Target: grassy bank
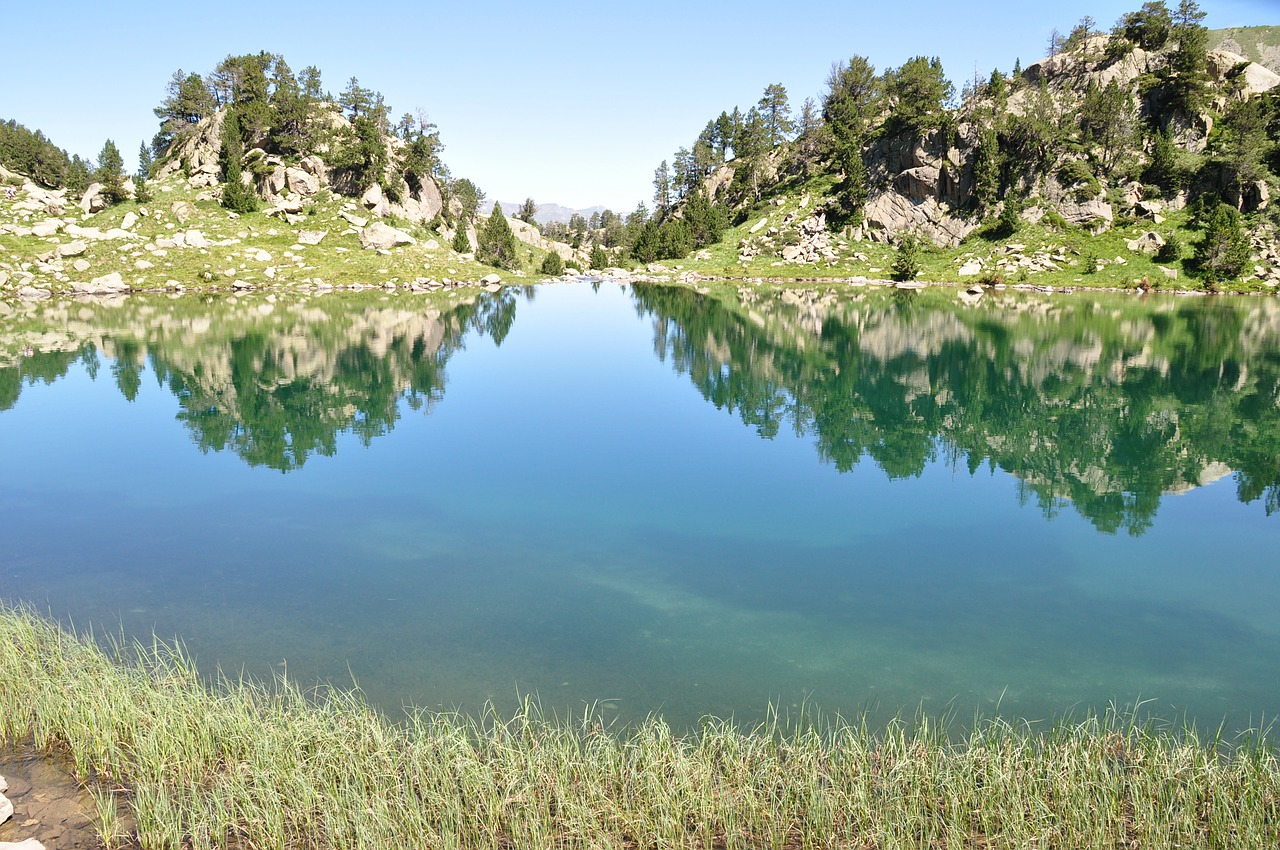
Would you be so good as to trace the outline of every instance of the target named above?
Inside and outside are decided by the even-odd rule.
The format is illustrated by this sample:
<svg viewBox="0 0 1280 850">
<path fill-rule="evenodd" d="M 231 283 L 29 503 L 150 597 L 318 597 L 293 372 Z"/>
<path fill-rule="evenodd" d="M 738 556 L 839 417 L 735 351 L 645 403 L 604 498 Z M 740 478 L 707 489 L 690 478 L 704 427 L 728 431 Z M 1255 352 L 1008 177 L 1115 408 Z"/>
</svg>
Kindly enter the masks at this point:
<svg viewBox="0 0 1280 850">
<path fill-rule="evenodd" d="M 418 713 L 394 725 L 348 693 L 226 680 L 207 686 L 181 652 L 162 645 L 136 647 L 111 659 L 92 642 L 22 610 L 0 609 L 0 722 L 10 740 L 33 739 L 37 747 L 66 750 L 109 814 L 114 794 L 130 807 L 144 848 L 631 847 L 1264 847 L 1280 842 L 1280 770 L 1275 751 L 1253 741 L 1236 746 L 1183 731 L 1165 732 L 1114 714 L 1037 729 L 994 721 L 976 723 L 959 744 L 946 730 L 922 721 L 874 731 L 856 723 L 770 724 L 747 731 L 709 720 L 697 735 L 677 736 L 658 718 L 626 730 L 608 730 L 590 715 L 574 721 L 543 719 L 532 704 L 512 719 Z M 121 838 L 110 815 L 102 825 L 108 845 Z"/>
</svg>

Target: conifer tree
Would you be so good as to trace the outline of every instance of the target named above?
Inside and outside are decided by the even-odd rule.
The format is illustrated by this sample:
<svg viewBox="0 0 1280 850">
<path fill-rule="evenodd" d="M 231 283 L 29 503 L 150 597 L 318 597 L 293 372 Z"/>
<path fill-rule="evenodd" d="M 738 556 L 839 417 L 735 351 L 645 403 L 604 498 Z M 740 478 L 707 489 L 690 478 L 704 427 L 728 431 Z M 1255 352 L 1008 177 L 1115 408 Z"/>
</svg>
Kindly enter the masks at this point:
<svg viewBox="0 0 1280 850">
<path fill-rule="evenodd" d="M 1214 288 L 1221 281 L 1238 278 L 1250 259 L 1251 244 L 1248 232 L 1242 227 L 1240 215 L 1234 207 L 1220 202 L 1209 214 L 1205 222 L 1203 238 L 1195 247 L 1195 260 L 1198 270 L 1210 288 Z"/>
<path fill-rule="evenodd" d="M 124 187 L 125 176 L 123 159 L 113 140 L 107 139 L 98 157 L 98 165 L 93 174 L 94 181 L 100 183 L 103 187 L 103 194 L 111 205 L 124 201 L 128 197 Z"/>
<path fill-rule="evenodd" d="M 221 202 L 223 207 L 237 213 L 246 213 L 255 211 L 258 207 L 258 198 L 251 188 L 242 181 L 242 163 L 244 149 L 240 126 L 240 117 L 236 108 L 231 108 L 224 119 L 219 157 L 219 162 L 224 183 Z"/>
<path fill-rule="evenodd" d="M 510 270 L 519 268 L 519 263 L 515 238 L 499 204 L 495 202 L 489 218 L 477 238 L 478 243 L 476 253 L 477 259 L 490 265 Z"/>
<path fill-rule="evenodd" d="M 472 247 L 467 230 L 467 221 L 459 221 L 452 243 L 452 247 L 455 252 L 459 254 L 467 254 L 472 252 Z"/>
</svg>

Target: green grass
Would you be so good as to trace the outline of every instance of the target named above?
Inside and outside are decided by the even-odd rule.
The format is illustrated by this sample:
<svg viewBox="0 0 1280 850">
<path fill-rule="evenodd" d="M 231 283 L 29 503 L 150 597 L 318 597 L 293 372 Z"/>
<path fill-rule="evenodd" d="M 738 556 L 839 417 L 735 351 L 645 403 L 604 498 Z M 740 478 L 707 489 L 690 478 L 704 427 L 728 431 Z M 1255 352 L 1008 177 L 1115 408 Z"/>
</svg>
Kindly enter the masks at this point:
<svg viewBox="0 0 1280 850">
<path fill-rule="evenodd" d="M 1042 251 L 1066 256 L 1059 270 L 1018 270 L 1000 273 L 999 281 L 1009 285 L 1049 286 L 1058 289 L 1083 288 L 1137 290 L 1140 286 L 1171 291 L 1205 291 L 1204 283 L 1192 275 L 1187 263 L 1200 234 L 1190 226 L 1186 210 L 1168 213 L 1163 223 L 1120 216 L 1108 230 L 1096 235 L 1084 228 L 1062 223 L 1055 227 L 1050 213 L 1036 223 L 1024 222 L 1015 234 L 1004 238 L 984 236 L 988 228 L 980 227 L 956 247 L 941 247 L 925 242 L 920 257 L 919 281 L 965 286 L 980 282 L 981 276 L 959 276 L 959 270 L 970 258 L 984 262 L 984 269 L 994 270 L 995 261 L 1009 245 L 1021 245 L 1027 257 Z M 751 209 L 743 222 L 727 231 L 721 242 L 705 249 L 702 260 L 695 256 L 660 263 L 677 274 L 694 271 L 702 277 L 732 279 L 764 279 L 778 282 L 858 278 L 891 280 L 895 251 L 892 245 L 867 239 L 855 242 L 836 235 L 833 242 L 838 258 L 808 264 L 782 261 L 781 246 L 796 241 L 794 231 L 800 220 L 809 216 L 830 189 L 830 178 L 820 178 Z M 1157 262 L 1153 256 L 1128 250 L 1127 242 L 1153 230 L 1167 240 L 1174 233 L 1183 243 L 1181 258 L 1171 262 Z M 1221 287 L 1223 291 L 1276 293 L 1276 289 L 1255 280 L 1229 282 Z M 762 252 L 745 263 L 739 260 L 739 243 L 746 238 L 759 244 Z M 1107 261 L 1105 267 L 1086 275 L 1085 260 L 1091 255 Z M 766 236 L 771 228 L 778 228 L 778 237 L 770 241 Z M 767 223 L 753 235 L 749 230 L 763 219 Z M 1164 268 L 1176 273 L 1176 278 L 1168 277 Z"/>
<path fill-rule="evenodd" d="M 475 281 L 494 272 L 510 282 L 523 276 L 495 269 L 453 252 L 441 234 L 406 222 L 387 222 L 410 233 L 418 243 L 393 249 L 389 256 L 362 249 L 349 223 L 338 215 L 343 209 L 372 221 L 370 216 L 350 200 L 324 192 L 295 225 L 266 215 L 264 211 L 235 216 L 212 200 L 204 200 L 181 180 L 170 180 L 153 187 L 154 198 L 144 205 L 128 200 L 85 219 L 72 204 L 62 218 L 105 231 L 120 226 L 128 213 L 139 217 L 132 231 L 141 238 L 132 240 L 87 241 L 88 249 L 81 258 L 91 265 L 86 271 L 74 271 L 70 259 L 64 261 L 64 281 L 38 270 L 34 284 L 58 292 L 71 290 L 70 281 L 85 281 L 118 271 L 131 287 L 142 290 L 175 288 L 228 289 L 236 279 L 265 289 L 323 282 L 333 286 L 407 284 L 417 280 Z M 73 239 L 64 232 L 48 238 L 0 233 L 0 261 L 14 267 Z M 182 248 L 148 250 L 158 239 L 196 228 L 214 245 L 204 249 Z M 43 213 L 18 214 L 9 201 L 0 200 L 0 222 L 29 226 L 51 217 Z M 522 245 L 527 274 L 534 279 L 544 252 Z M 189 201 L 197 211 L 185 224 L 172 215 L 171 208 L 178 201 Z M 326 235 L 319 245 L 299 245 L 297 235 L 300 230 L 324 231 Z M 270 255 L 269 259 L 256 259 L 260 250 Z"/>
<path fill-rule="evenodd" d="M 1255 736 L 1235 745 L 1188 730 L 1156 727 L 1117 712 L 1048 726 L 977 720 L 965 736 L 923 718 L 873 730 L 855 720 L 771 721 L 751 730 L 708 718 L 697 734 L 677 735 L 658 717 L 626 729 L 610 729 L 591 711 L 576 719 L 547 719 L 532 702 L 511 718 L 415 712 L 394 725 L 353 694 L 325 688 L 307 692 L 282 679 L 269 685 L 225 678 L 206 684 L 180 650 L 157 643 L 108 655 L 93 643 L 24 610 L 0 609 L 0 723 L 10 741 L 32 740 L 41 749 L 67 751 L 81 779 L 97 792 L 104 838 L 123 840 L 112 797 L 126 803 L 143 848 L 485 848 L 1092 847 L 1265 847 L 1280 842 L 1280 771 L 1275 750 Z"/>
</svg>

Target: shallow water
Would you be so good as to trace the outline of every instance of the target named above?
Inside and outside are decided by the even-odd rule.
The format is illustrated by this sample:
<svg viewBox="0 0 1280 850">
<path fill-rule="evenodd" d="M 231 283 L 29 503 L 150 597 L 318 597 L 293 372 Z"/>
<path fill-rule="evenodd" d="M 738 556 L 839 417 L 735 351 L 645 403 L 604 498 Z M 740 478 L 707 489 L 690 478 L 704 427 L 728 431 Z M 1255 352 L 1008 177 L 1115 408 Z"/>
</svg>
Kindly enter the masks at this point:
<svg viewBox="0 0 1280 850">
<path fill-rule="evenodd" d="M 838 298 L 577 283 L 454 297 L 369 294 L 19 305 L 0 317 L 0 594 L 98 631 L 180 638 L 205 667 L 358 685 L 393 715 L 404 705 L 475 710 L 488 699 L 507 711 L 526 693 L 561 713 L 596 707 L 625 721 L 656 711 L 681 727 L 708 713 L 757 721 L 771 704 L 885 718 L 900 712 L 993 713 L 1032 720 L 1142 700 L 1158 715 L 1245 728 L 1280 711 L 1280 516 L 1280 309 L 1273 300 L 996 296 L 965 306 L 952 291 L 855 291 Z"/>
</svg>

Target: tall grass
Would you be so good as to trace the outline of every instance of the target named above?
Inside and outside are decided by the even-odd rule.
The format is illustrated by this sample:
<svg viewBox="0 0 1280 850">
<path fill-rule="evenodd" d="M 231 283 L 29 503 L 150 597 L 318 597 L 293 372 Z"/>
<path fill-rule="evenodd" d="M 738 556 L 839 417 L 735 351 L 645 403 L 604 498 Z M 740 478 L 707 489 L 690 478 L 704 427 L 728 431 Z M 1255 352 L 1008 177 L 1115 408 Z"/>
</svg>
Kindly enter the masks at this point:
<svg viewBox="0 0 1280 850">
<path fill-rule="evenodd" d="M 681 848 L 1274 847 L 1280 844 L 1280 777 L 1275 750 L 1258 735 L 1230 744 L 1218 737 L 1202 740 L 1191 730 L 1159 731 L 1116 711 L 1038 730 L 997 720 L 978 721 L 960 738 L 923 717 L 870 730 L 865 723 L 772 720 L 749 730 L 709 719 L 697 734 L 677 735 L 658 716 L 628 729 L 610 730 L 591 711 L 574 720 L 545 718 L 531 701 L 512 718 L 417 712 L 395 725 L 353 694 L 326 689 L 306 693 L 284 679 L 268 684 L 224 678 L 208 686 L 180 649 L 158 643 L 110 651 L 24 610 L 0 609 L 0 731 L 10 739 L 69 753 L 83 782 L 97 789 L 104 809 L 118 797 L 127 803 L 144 848 L 562 848 Z"/>
</svg>

